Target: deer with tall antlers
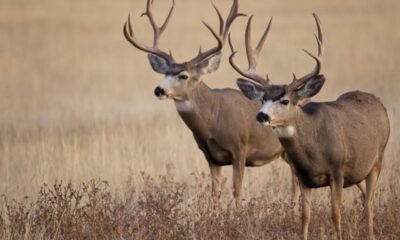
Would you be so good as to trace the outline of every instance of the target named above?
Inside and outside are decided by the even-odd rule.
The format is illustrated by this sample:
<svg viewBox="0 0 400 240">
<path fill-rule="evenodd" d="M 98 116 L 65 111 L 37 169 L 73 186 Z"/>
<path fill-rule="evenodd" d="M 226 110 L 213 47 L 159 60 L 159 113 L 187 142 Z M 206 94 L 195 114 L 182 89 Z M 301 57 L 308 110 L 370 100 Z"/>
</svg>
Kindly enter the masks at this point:
<svg viewBox="0 0 400 240">
<path fill-rule="evenodd" d="M 200 51 L 198 55 L 189 61 L 182 63 L 177 63 L 170 53 L 158 49 L 159 38 L 164 31 L 172 14 L 174 8 L 173 4 L 165 21 L 161 27 L 156 26 L 151 10 L 152 0 L 147 0 L 147 11 L 143 14 L 148 17 L 154 32 L 154 38 L 152 47 L 146 46 L 138 41 L 133 32 L 130 19 L 125 23 L 124 30 L 125 37 L 132 45 L 148 54 L 148 58 L 154 71 L 165 75 L 165 79 L 156 87 L 154 93 L 160 99 L 173 99 L 179 115 L 192 132 L 196 142 L 208 162 L 212 179 L 212 193 L 213 199 L 219 198 L 220 194 L 221 174 L 221 167 L 227 165 L 233 165 L 233 185 L 236 204 L 240 204 L 240 199 L 245 166 L 262 166 L 283 156 L 283 148 L 270 128 L 265 128 L 253 121 L 251 117 L 261 107 L 260 103 L 250 101 L 238 91 L 233 89 L 210 89 L 202 80 L 204 75 L 214 72 L 219 68 L 221 53 L 227 38 L 231 25 L 237 17 L 245 15 L 238 12 L 238 0 L 234 0 L 226 22 L 218 9 L 214 6 L 219 19 L 219 32 L 215 32 L 207 23 L 203 22 L 216 40 L 216 46 L 204 52 Z M 295 202 L 299 191 L 297 179 L 293 173 L 293 198 Z M 265 31 L 263 39 L 267 37 L 268 31 Z"/>
<path fill-rule="evenodd" d="M 328 186 L 331 190 L 332 217 L 337 233 L 337 238 L 342 240 L 340 207 L 341 203 L 342 189 L 357 184 L 363 189 L 360 184 L 365 181 L 366 187 L 364 197 L 365 210 L 368 226 L 368 237 L 373 240 L 373 196 L 381 169 L 384 152 L 390 133 L 390 125 L 387 113 L 385 108 L 378 98 L 371 94 L 359 91 L 348 92 L 340 96 L 336 101 L 326 102 L 319 102 L 303 101 L 316 95 L 321 89 L 326 79 L 321 73 L 323 49 L 323 39 L 319 17 L 314 14 L 318 32 L 316 36 L 318 47 L 318 55 L 316 56 L 306 50 L 304 51 L 316 61 L 316 67 L 308 74 L 300 78 L 294 77 L 293 82 L 287 85 L 272 85 L 267 77 L 263 77 L 255 73 L 255 57 L 259 52 L 262 45 L 253 50 L 250 44 L 251 17 L 246 32 L 246 47 L 250 67 L 248 71 L 242 70 L 234 61 L 236 53 L 231 43 L 232 54 L 230 58 L 230 63 L 237 72 L 251 81 L 238 78 L 237 83 L 242 92 L 250 99 L 262 100 L 263 105 L 256 116 L 257 121 L 268 127 L 272 127 L 274 133 L 279 139 L 287 155 L 289 162 L 294 166 L 296 174 L 300 181 L 302 196 L 302 219 L 303 239 L 308 239 L 308 228 L 310 220 L 311 189 Z"/>
</svg>

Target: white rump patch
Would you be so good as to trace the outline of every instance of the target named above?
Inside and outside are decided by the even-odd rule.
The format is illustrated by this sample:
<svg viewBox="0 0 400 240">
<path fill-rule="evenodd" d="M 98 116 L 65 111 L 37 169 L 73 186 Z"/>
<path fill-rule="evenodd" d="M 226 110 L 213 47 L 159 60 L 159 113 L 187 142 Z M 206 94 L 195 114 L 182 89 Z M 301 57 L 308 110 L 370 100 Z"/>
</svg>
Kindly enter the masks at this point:
<svg viewBox="0 0 400 240">
<path fill-rule="evenodd" d="M 193 108 L 192 103 L 189 101 L 175 101 L 175 104 L 177 111 L 184 112 L 191 111 Z"/>
<path fill-rule="evenodd" d="M 282 127 L 277 127 L 273 128 L 273 131 L 279 136 L 277 137 L 285 138 L 289 138 L 293 137 L 296 132 L 296 130 L 294 126 L 290 125 Z"/>
</svg>

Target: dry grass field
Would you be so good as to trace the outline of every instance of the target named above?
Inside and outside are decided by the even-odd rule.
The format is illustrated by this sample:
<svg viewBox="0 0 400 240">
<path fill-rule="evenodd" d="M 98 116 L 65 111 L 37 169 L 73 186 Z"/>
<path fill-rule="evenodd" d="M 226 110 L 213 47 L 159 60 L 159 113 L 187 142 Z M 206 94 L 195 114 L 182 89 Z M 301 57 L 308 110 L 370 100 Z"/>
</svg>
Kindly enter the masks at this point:
<svg viewBox="0 0 400 240">
<path fill-rule="evenodd" d="M 222 205 L 214 207 L 209 205 L 209 185 L 208 166 L 189 131 L 179 117 L 171 101 L 159 101 L 153 95 L 153 89 L 162 78 L 151 70 L 145 54 L 133 48 L 123 37 L 122 27 L 129 11 L 138 36 L 146 42 L 151 38 L 148 22 L 139 17 L 145 6 L 145 0 L 126 0 L 112 1 L 100 0 L 66 1 L 0 0 L 0 239 L 299 239 L 300 225 L 300 212 L 290 204 L 290 180 L 288 167 L 281 160 L 260 168 L 246 169 L 244 185 L 245 206 L 241 209 L 232 208 L 231 183 L 231 167 L 224 168 L 225 179 Z M 278 83 L 290 81 L 292 72 L 303 74 L 313 66 L 313 62 L 299 49 L 316 49 L 313 34 L 315 27 L 311 13 L 318 13 L 322 21 L 325 39 L 324 72 L 327 82 L 316 100 L 332 100 L 344 92 L 357 89 L 375 93 L 386 105 L 391 122 L 391 136 L 387 148 L 375 203 L 376 239 L 400 239 L 400 129 L 400 80 L 398 70 L 400 63 L 400 3 L 394 0 L 284 1 L 259 1 L 241 0 L 240 11 L 256 15 L 254 25 L 255 31 L 261 31 L 272 15 L 274 23 L 259 65 Z M 201 43 L 205 48 L 214 45 L 213 39 L 201 23 L 202 18 L 216 27 L 217 19 L 209 1 L 176 0 L 176 11 L 161 41 L 162 48 L 171 49 L 178 60 L 186 60 L 195 54 Z M 365 233 L 360 194 L 354 186 L 344 191 L 343 214 L 344 239 L 365 239 Z M 313 211 L 310 233 L 311 239 L 332 239 L 334 232 L 330 217 L 329 189 L 314 190 Z M 228 65 L 229 50 L 225 49 L 222 65 L 217 73 L 206 77 L 205 82 L 212 87 L 236 87 L 234 81 L 238 75 Z M 243 46 L 245 18 L 238 20 L 232 30 L 233 39 L 238 47 Z M 163 18 L 170 4 L 169 0 L 157 0 L 155 6 L 158 20 Z M 216 5 L 226 13 L 230 5 L 229 0 L 215 0 Z"/>
</svg>

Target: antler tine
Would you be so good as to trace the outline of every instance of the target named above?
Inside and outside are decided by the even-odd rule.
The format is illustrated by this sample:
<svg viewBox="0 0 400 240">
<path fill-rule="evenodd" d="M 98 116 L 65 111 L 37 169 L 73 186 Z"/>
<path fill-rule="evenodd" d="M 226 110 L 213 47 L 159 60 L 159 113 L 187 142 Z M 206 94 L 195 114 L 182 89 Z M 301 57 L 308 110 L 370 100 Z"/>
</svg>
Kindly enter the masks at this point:
<svg viewBox="0 0 400 240">
<path fill-rule="evenodd" d="M 168 23 L 172 15 L 175 5 L 175 0 L 172 0 L 172 5 L 167 17 L 161 27 L 158 27 L 154 19 L 151 9 L 153 0 L 147 0 L 146 11 L 140 16 L 147 16 L 152 27 L 154 32 L 153 46 L 151 47 L 146 46 L 138 41 L 133 32 L 131 23 L 130 19 L 130 15 L 128 15 L 128 19 L 124 25 L 124 34 L 126 39 L 133 45 L 137 48 L 143 51 L 148 53 L 157 55 L 165 59 L 171 63 L 175 62 L 172 56 L 171 52 L 167 53 L 163 51 L 158 48 L 159 39 L 162 34 L 165 30 Z"/>
<path fill-rule="evenodd" d="M 317 14 L 313 13 L 313 16 L 316 22 L 318 34 L 314 34 L 315 37 L 317 42 L 318 48 L 318 55 L 316 56 L 304 48 L 303 51 L 311 57 L 316 61 L 316 64 L 313 70 L 309 73 L 302 77 L 298 79 L 294 79 L 294 80 L 290 86 L 290 88 L 294 89 L 300 87 L 310 79 L 316 76 L 320 73 L 322 64 L 322 58 L 324 50 L 323 41 L 323 37 L 322 33 L 320 20 Z"/>
<path fill-rule="evenodd" d="M 251 34 L 252 28 L 252 20 L 254 16 L 252 14 L 249 19 L 247 25 L 245 33 L 245 44 L 248 61 L 249 67 L 249 71 L 255 71 L 256 69 L 257 62 L 254 50 L 252 46 L 252 38 Z"/>
<path fill-rule="evenodd" d="M 246 14 L 240 13 L 239 12 L 239 5 L 238 0 L 232 0 L 234 1 L 229 14 L 226 21 L 224 30 L 222 36 L 225 43 L 227 37 L 229 33 L 230 28 L 235 19 L 242 16 L 247 16 Z"/>
<path fill-rule="evenodd" d="M 152 6 L 153 0 L 147 0 L 146 10 L 147 11 L 141 15 L 143 16 L 147 16 L 149 20 L 154 32 L 154 36 L 153 45 L 154 47 L 158 46 L 159 39 L 162 34 L 164 31 L 172 15 L 173 11 L 175 7 L 175 0 L 172 0 L 172 5 L 168 14 L 164 22 L 161 26 L 162 27 L 158 27 L 154 19 L 152 11 Z"/>
<path fill-rule="evenodd" d="M 216 52 L 222 50 L 223 44 L 223 40 L 214 30 L 210 25 L 203 21 L 202 22 L 206 27 L 212 34 L 214 36 L 218 43 L 218 46 L 203 53 L 201 56 L 204 55 L 206 59 L 207 55 L 211 55 L 209 54 L 215 51 Z"/>
<path fill-rule="evenodd" d="M 202 46 L 199 47 L 198 55 L 201 55 L 202 53 Z"/>
<path fill-rule="evenodd" d="M 237 72 L 243 76 L 261 84 L 263 87 L 268 88 L 269 86 L 269 77 L 265 78 L 260 75 L 256 73 L 257 65 L 257 61 L 259 54 L 261 51 L 269 32 L 272 22 L 272 17 L 258 44 L 255 50 L 253 47 L 251 42 L 252 22 L 253 16 L 251 16 L 248 21 L 245 34 L 245 39 L 246 51 L 249 65 L 248 70 L 243 70 L 235 63 L 234 58 L 237 52 L 234 49 L 230 36 L 229 37 L 229 42 L 232 53 L 229 60 L 231 65 Z"/>
<path fill-rule="evenodd" d="M 212 2 L 213 7 L 215 10 L 218 16 L 220 25 L 219 26 L 219 35 L 221 36 L 223 35 L 224 27 L 224 20 L 221 13 L 214 3 Z"/>
<path fill-rule="evenodd" d="M 220 12 L 218 9 L 214 4 L 212 4 L 218 16 L 219 22 L 219 34 L 216 33 L 207 23 L 203 21 L 203 23 L 206 27 L 212 34 L 217 41 L 218 45 L 216 47 L 212 48 L 207 51 L 200 53 L 194 58 L 187 63 L 194 64 L 195 64 L 204 60 L 213 55 L 218 53 L 222 50 L 226 40 L 230 28 L 232 24 L 236 18 L 241 16 L 245 16 L 244 14 L 238 13 L 238 0 L 233 0 L 233 3 L 229 14 L 225 22 Z"/>
<path fill-rule="evenodd" d="M 175 6 L 175 0 L 172 0 L 172 5 L 168 14 L 167 17 L 162 25 L 161 25 L 160 29 L 161 33 L 163 33 L 170 20 L 174 10 Z"/>
<path fill-rule="evenodd" d="M 261 51 L 267 37 L 269 33 L 273 18 L 270 19 L 270 20 L 267 28 L 263 34 L 262 37 L 259 42 L 256 48 L 256 51 L 257 57 L 258 55 Z"/>
<path fill-rule="evenodd" d="M 255 49 L 252 46 L 252 39 L 251 35 L 252 29 L 252 21 L 253 17 L 252 15 L 249 19 L 246 30 L 246 36 L 245 41 L 247 54 L 249 65 L 249 69 L 252 70 L 256 70 L 258 56 L 261 51 L 269 32 L 272 22 L 272 17 L 270 20 L 268 25 Z"/>
<path fill-rule="evenodd" d="M 317 14 L 315 13 L 313 13 L 313 16 L 316 22 L 318 33 L 318 38 L 323 48 L 323 36 L 321 26 L 321 22 Z"/>
<path fill-rule="evenodd" d="M 296 74 L 294 72 L 292 73 L 293 75 L 293 82 L 297 80 Z"/>
</svg>

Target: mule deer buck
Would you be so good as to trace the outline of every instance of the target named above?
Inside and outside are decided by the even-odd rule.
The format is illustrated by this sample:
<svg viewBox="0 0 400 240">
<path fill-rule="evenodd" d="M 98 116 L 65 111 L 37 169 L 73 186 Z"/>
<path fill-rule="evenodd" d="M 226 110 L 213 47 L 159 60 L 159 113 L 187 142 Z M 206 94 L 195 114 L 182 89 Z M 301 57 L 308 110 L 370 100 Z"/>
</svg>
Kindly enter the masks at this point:
<svg viewBox="0 0 400 240">
<path fill-rule="evenodd" d="M 306 50 L 303 50 L 316 61 L 316 66 L 310 73 L 301 78 L 295 78 L 289 85 L 271 85 L 269 79 L 256 74 L 252 71 L 244 71 L 236 65 L 234 59 L 236 54 L 231 43 L 232 54 L 229 62 L 238 73 L 252 81 L 238 79 L 237 84 L 247 98 L 261 100 L 263 104 L 256 117 L 257 121 L 266 126 L 271 127 L 284 148 L 290 163 L 294 165 L 295 171 L 300 181 L 302 196 L 302 219 L 303 239 L 308 239 L 308 228 L 310 220 L 311 188 L 330 186 L 331 192 L 332 217 L 337 233 L 337 238 L 342 240 L 340 207 L 341 203 L 342 189 L 365 181 L 366 185 L 365 200 L 365 210 L 368 226 L 368 238 L 373 239 L 373 196 L 381 169 L 384 152 L 390 133 L 390 125 L 387 113 L 385 108 L 378 98 L 371 94 L 359 91 L 354 91 L 343 94 L 336 101 L 328 102 L 319 102 L 303 101 L 316 95 L 321 89 L 326 79 L 321 73 L 323 46 L 323 38 L 319 18 L 314 14 L 318 32 L 316 36 L 318 47 L 317 57 Z M 247 53 L 250 61 L 254 65 L 253 52 L 247 43 Z M 246 40 L 250 39 L 250 30 L 249 26 L 246 31 Z"/>
<path fill-rule="evenodd" d="M 215 32 L 207 23 L 203 22 L 217 41 L 217 45 L 205 52 L 200 51 L 198 55 L 189 61 L 182 63 L 177 63 L 170 53 L 166 53 L 158 48 L 159 38 L 164 31 L 172 14 L 174 8 L 173 4 L 165 21 L 161 27 L 156 26 L 151 10 L 152 0 L 147 0 L 147 11 L 143 14 L 148 17 L 153 28 L 154 34 L 153 46 L 149 47 L 139 42 L 133 33 L 129 17 L 124 27 L 124 34 L 126 38 L 132 45 L 141 50 L 148 53 L 148 58 L 154 71 L 165 75 L 165 79 L 156 87 L 154 93 L 160 99 L 173 99 L 178 113 L 186 125 L 191 130 L 199 148 L 203 153 L 209 165 L 212 179 L 212 194 L 214 201 L 220 197 L 221 173 L 221 167 L 227 165 L 233 165 L 233 185 L 236 204 L 240 204 L 241 189 L 245 166 L 262 166 L 282 156 L 283 148 L 270 128 L 264 128 L 250 118 L 261 108 L 261 104 L 249 101 L 241 92 L 233 89 L 210 89 L 202 80 L 203 76 L 216 71 L 220 65 L 221 53 L 231 26 L 236 18 L 245 15 L 238 12 L 238 0 L 234 0 L 229 14 L 225 22 L 218 8 L 214 7 L 219 18 L 219 32 Z M 293 198 L 296 202 L 300 191 L 296 177 L 293 173 Z M 263 35 L 263 42 L 268 35 L 268 29 Z"/>
</svg>

